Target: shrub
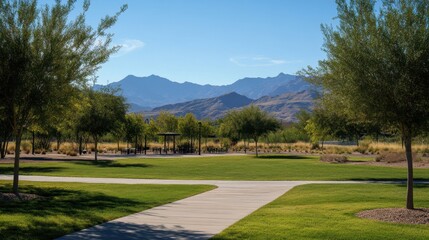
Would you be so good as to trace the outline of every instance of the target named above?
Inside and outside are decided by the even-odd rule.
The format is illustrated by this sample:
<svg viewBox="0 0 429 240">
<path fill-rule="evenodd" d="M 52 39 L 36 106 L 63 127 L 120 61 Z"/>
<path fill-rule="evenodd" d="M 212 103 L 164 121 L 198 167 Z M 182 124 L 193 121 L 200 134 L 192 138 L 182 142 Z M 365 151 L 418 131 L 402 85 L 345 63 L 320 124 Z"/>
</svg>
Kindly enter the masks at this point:
<svg viewBox="0 0 429 240">
<path fill-rule="evenodd" d="M 32 148 L 31 144 L 27 141 L 23 141 L 21 144 L 21 150 L 26 153 L 29 152 L 30 152 L 31 148 Z"/>
<path fill-rule="evenodd" d="M 68 152 L 67 155 L 72 156 L 77 156 L 77 152 L 73 150 L 72 150 Z"/>
<path fill-rule="evenodd" d="M 404 153 L 383 153 L 381 154 L 375 158 L 375 161 L 378 162 L 383 162 L 392 163 L 406 161 L 406 157 Z"/>
<path fill-rule="evenodd" d="M 368 150 L 368 145 L 365 145 L 361 144 L 361 145 L 355 148 L 354 151 L 357 152 L 361 153 L 362 154 L 366 154 Z"/>
<path fill-rule="evenodd" d="M 333 155 L 321 155 L 320 157 L 320 161 L 324 162 L 333 163 L 344 163 L 348 161 L 348 158 L 346 156 L 342 155 L 337 155 L 331 154 Z"/>
</svg>

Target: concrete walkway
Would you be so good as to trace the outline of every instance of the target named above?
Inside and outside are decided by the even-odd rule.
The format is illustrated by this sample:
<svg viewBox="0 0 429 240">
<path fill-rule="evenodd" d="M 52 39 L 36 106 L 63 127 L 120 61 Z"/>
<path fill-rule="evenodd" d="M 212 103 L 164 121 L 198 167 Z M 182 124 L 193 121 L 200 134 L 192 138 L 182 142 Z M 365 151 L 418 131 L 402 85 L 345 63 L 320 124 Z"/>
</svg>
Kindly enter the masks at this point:
<svg viewBox="0 0 429 240">
<path fill-rule="evenodd" d="M 259 208 L 274 200 L 295 186 L 312 183 L 361 183 L 357 182 L 345 181 L 340 182 L 336 181 L 228 181 L 206 180 L 168 180 L 146 179 L 98 178 L 58 177 L 36 176 L 20 176 L 20 180 L 31 181 L 54 182 L 108 183 L 123 184 L 198 184 L 215 185 L 219 188 L 204 193 L 124 217 L 61 237 L 60 240 L 65 240 L 113 239 L 129 240 L 144 239 L 208 239 Z M 12 176 L 0 176 L 0 180 L 11 180 Z"/>
</svg>

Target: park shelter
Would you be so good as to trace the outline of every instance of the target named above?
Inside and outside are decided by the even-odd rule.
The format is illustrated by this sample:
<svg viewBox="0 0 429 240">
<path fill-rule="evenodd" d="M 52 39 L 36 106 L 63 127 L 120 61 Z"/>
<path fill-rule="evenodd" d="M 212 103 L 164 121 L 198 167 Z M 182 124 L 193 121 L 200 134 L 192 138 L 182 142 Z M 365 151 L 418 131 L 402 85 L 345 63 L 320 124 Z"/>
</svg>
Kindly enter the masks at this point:
<svg viewBox="0 0 429 240">
<path fill-rule="evenodd" d="M 176 141 L 176 136 L 180 136 L 181 135 L 180 133 L 172 132 L 162 132 L 157 134 L 159 136 L 163 136 L 164 138 L 164 151 L 166 155 L 167 153 L 167 143 L 169 140 L 170 139 L 166 137 L 172 137 L 173 139 L 173 152 L 176 153 L 176 145 L 175 147 Z"/>
</svg>

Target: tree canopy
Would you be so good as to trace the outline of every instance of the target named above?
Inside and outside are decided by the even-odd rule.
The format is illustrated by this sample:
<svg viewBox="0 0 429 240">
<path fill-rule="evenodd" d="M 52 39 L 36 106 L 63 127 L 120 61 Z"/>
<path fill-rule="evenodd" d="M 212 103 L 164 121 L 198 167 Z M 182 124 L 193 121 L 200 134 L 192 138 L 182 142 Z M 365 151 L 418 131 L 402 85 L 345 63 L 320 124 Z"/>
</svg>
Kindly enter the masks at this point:
<svg viewBox="0 0 429 240">
<path fill-rule="evenodd" d="M 429 42 L 429 2 L 420 0 L 383 0 L 381 7 L 376 9 L 376 0 L 363 0 L 355 1 L 337 0 L 339 25 L 335 27 L 323 25 L 322 30 L 325 37 L 324 49 L 327 54 L 327 59 L 320 62 L 318 69 L 309 69 L 307 73 L 312 81 L 322 85 L 324 89 L 323 102 L 335 102 L 337 110 L 356 120 L 372 121 L 397 128 L 401 133 L 405 143 L 408 166 L 408 179 L 407 208 L 413 209 L 413 186 L 412 155 L 411 151 L 412 137 L 427 126 L 429 115 Z"/>
<path fill-rule="evenodd" d="M 125 103 L 125 99 L 121 96 L 116 96 L 114 93 L 107 90 L 101 91 L 91 91 L 89 93 L 89 104 L 88 108 L 81 117 L 78 122 L 78 130 L 90 134 L 94 140 L 95 146 L 95 160 L 97 160 L 98 151 L 97 146 L 100 137 L 113 130 L 119 124 L 116 122 L 125 122 L 125 117 L 127 106 Z M 127 134 L 134 134 L 136 130 L 131 128 L 127 132 Z M 136 120 L 128 117 L 127 122 L 131 121 L 135 122 Z M 132 133 L 128 132 L 132 131 Z"/>
<path fill-rule="evenodd" d="M 106 62 L 110 54 L 116 51 L 118 47 L 111 47 L 112 35 L 106 31 L 116 22 L 119 15 L 127 8 L 125 4 L 115 16 L 103 18 L 96 29 L 86 24 L 86 14 L 89 10 L 90 2 L 84 1 L 81 13 L 73 19 L 69 17 L 74 7 L 76 0 L 69 0 L 64 3 L 57 1 L 52 5 L 46 5 L 39 7 L 37 0 L 0 0 L 0 108 L 10 126 L 16 145 L 13 190 L 18 193 L 18 180 L 21 137 L 24 130 L 35 122 L 40 121 L 58 111 L 68 104 L 71 97 L 76 88 L 82 88 L 92 79 L 102 63 Z"/>
<path fill-rule="evenodd" d="M 254 140 L 256 145 L 256 156 L 258 156 L 258 142 L 260 137 L 266 134 L 279 128 L 280 126 L 279 122 L 273 117 L 256 106 L 253 105 L 238 111 L 232 111 L 227 114 L 225 118 L 225 122 L 223 124 L 223 128 L 226 133 L 231 136 L 240 136 L 243 138 L 250 138 Z"/>
</svg>

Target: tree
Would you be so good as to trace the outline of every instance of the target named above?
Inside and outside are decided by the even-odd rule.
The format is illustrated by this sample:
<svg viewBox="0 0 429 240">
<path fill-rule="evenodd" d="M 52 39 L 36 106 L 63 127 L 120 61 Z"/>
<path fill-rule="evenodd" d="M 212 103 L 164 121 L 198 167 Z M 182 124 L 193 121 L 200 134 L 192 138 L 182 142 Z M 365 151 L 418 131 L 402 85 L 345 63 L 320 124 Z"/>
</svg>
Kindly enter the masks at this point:
<svg viewBox="0 0 429 240">
<path fill-rule="evenodd" d="M 240 122 L 239 116 L 239 112 L 236 110 L 232 110 L 227 113 L 223 119 L 220 119 L 219 135 L 229 138 L 231 141 L 235 143 L 239 141 L 242 137 L 241 120 Z"/>
<path fill-rule="evenodd" d="M 116 51 L 117 47 L 109 48 L 113 35 L 106 32 L 116 21 L 119 14 L 125 10 L 126 6 L 122 7 L 119 13 L 112 17 L 105 17 L 95 30 L 86 24 L 86 13 L 89 8 L 89 1 L 83 1 L 83 11 L 75 19 L 70 20 L 69 15 L 74 8 L 75 0 L 69 0 L 63 4 L 58 0 L 52 6 L 46 5 L 39 9 L 36 0 L 0 0 L 0 60 L 0 99 L 8 110 L 6 114 L 10 116 L 9 122 L 16 145 L 14 168 L 13 191 L 18 194 L 19 164 L 21 138 L 25 128 L 44 116 L 46 111 L 50 111 L 54 108 L 60 109 L 63 103 L 68 103 L 70 91 L 86 84 L 102 63 L 106 62 L 110 54 Z"/>
<path fill-rule="evenodd" d="M 89 106 L 81 117 L 79 121 L 78 130 L 81 132 L 85 132 L 91 135 L 94 141 L 95 147 L 95 161 L 97 161 L 98 153 L 98 142 L 101 137 L 106 134 L 113 131 L 114 127 L 116 127 L 118 122 L 124 122 L 127 106 L 125 103 L 125 99 L 121 96 L 116 96 L 113 92 L 109 92 L 108 88 L 101 91 L 96 91 L 90 90 L 89 95 Z"/>
<path fill-rule="evenodd" d="M 0 158 L 5 158 L 7 151 L 8 143 L 12 135 L 12 130 L 10 124 L 10 123 L 7 118 L 9 117 L 5 114 L 6 111 L 0 108 Z"/>
<path fill-rule="evenodd" d="M 203 120 L 205 121 L 201 121 L 201 135 L 204 139 L 205 137 L 205 144 L 207 150 L 207 139 L 214 136 L 215 130 L 214 125 L 213 127 L 210 121 L 211 120 Z"/>
<path fill-rule="evenodd" d="M 191 113 L 187 113 L 184 117 L 179 118 L 178 123 L 178 128 L 182 136 L 189 139 L 191 149 L 193 149 L 194 143 L 195 138 L 198 136 L 198 131 L 199 129 L 198 122 L 195 116 Z"/>
<path fill-rule="evenodd" d="M 127 141 L 127 142 L 131 142 L 135 141 L 135 146 L 137 152 L 138 138 L 141 137 L 144 133 L 144 128 L 145 122 L 144 124 L 143 116 L 139 114 L 131 113 L 132 114 L 127 114 L 125 118 L 125 137 Z"/>
<path fill-rule="evenodd" d="M 168 112 L 161 112 L 157 118 L 156 119 L 157 126 L 160 131 L 165 132 L 173 132 L 177 131 L 178 127 L 178 119 L 172 114 Z"/>
<path fill-rule="evenodd" d="M 258 142 L 260 137 L 270 132 L 270 131 L 274 131 L 280 127 L 279 122 L 275 118 L 271 116 L 266 112 L 255 106 L 252 105 L 239 111 L 233 111 L 227 114 L 226 118 L 226 122 L 229 126 L 229 130 L 232 135 L 239 135 L 243 136 L 248 137 L 254 140 L 256 145 L 256 156 L 258 156 Z"/>
<path fill-rule="evenodd" d="M 413 192 L 413 171 L 412 138 L 427 126 L 429 117 L 429 44 L 429 2 L 418 0 L 385 0 L 379 10 L 375 8 L 375 1 L 371 0 L 348 1 L 344 0 L 337 0 L 339 25 L 335 28 L 326 25 L 322 25 L 322 31 L 325 37 L 324 49 L 327 54 L 327 59 L 320 62 L 318 69 L 308 69 L 306 73 L 311 81 L 322 85 L 325 91 L 323 98 L 339 103 L 338 109 L 342 109 L 345 113 L 367 120 L 397 128 L 401 134 L 405 144 L 406 156 L 408 168 L 407 181 L 407 195 L 406 208 L 414 209 Z"/>
</svg>

